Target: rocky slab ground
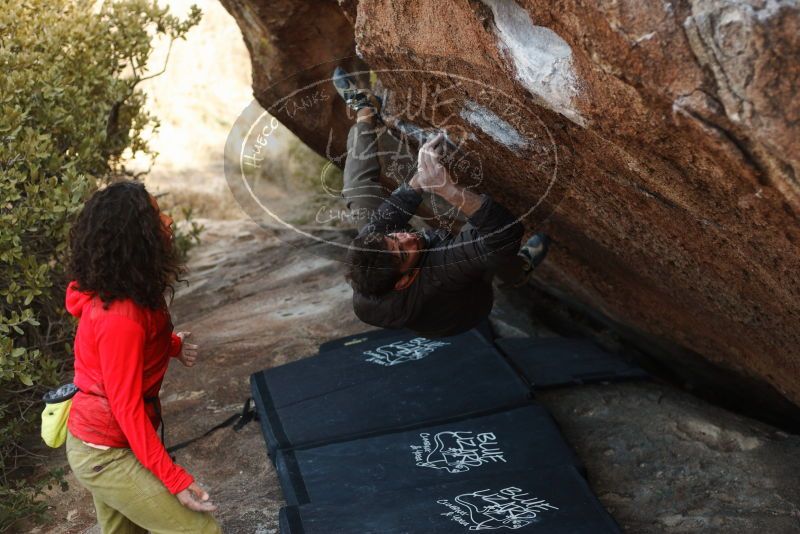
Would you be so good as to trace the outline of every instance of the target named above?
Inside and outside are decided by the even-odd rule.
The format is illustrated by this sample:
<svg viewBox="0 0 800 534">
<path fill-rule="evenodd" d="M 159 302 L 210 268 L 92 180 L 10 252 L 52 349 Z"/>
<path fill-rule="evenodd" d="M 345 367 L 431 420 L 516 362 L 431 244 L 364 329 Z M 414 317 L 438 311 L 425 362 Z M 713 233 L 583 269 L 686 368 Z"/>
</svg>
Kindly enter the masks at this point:
<svg viewBox="0 0 800 534">
<path fill-rule="evenodd" d="M 795 473 L 800 462 L 800 439 L 720 409 L 660 383 L 631 383 L 618 385 L 568 388 L 539 395 L 587 465 L 592 485 L 606 507 L 629 533 L 747 532 L 800 533 L 800 491 Z M 315 253 L 317 246 L 302 245 L 294 236 L 259 228 L 247 221 L 210 222 L 202 245 L 192 253 L 188 287 L 179 290 L 172 309 L 178 330 L 192 330 L 194 339 L 202 348 L 202 364 L 190 370 L 176 364 L 168 373 L 162 393 L 169 444 L 197 436 L 239 410 L 249 394 L 248 377 L 252 372 L 314 354 L 319 342 L 368 329 L 351 312 L 349 287 L 344 283 L 342 266 Z M 275 473 L 267 459 L 259 426 L 251 423 L 238 433 L 226 428 L 178 453 L 178 461 L 198 477 L 221 507 L 218 516 L 226 533 L 277 533 L 277 512 L 283 501 Z M 52 490 L 49 495 L 51 522 L 31 532 L 54 534 L 97 532 L 90 496 L 68 475 L 69 491 Z M 502 300 L 495 314 L 495 325 L 505 334 L 549 335 L 523 313 Z M 62 449 L 51 456 L 51 466 L 65 465 Z"/>
</svg>

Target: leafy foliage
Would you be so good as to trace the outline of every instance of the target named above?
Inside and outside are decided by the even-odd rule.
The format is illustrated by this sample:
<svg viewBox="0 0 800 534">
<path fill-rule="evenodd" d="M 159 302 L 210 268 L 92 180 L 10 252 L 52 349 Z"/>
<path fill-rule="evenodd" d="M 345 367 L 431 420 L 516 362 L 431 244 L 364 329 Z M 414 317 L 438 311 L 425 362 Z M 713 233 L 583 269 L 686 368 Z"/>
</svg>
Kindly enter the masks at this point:
<svg viewBox="0 0 800 534">
<path fill-rule="evenodd" d="M 141 152 L 151 154 L 144 133 L 159 126 L 157 120 L 144 109 L 145 95 L 136 85 L 146 77 L 142 71 L 152 50 L 151 41 L 158 33 L 179 40 L 199 21 L 200 12 L 195 6 L 184 21 L 177 18 L 151 0 L 120 0 L 101 3 L 83 0 L 23 0 L 5 3 L 0 13 L 0 145 L 0 533 L 22 516 L 36 511 L 33 486 L 19 486 L 19 480 L 30 474 L 31 460 L 22 453 L 25 440 L 39 439 L 33 423 L 41 406 L 36 401 L 44 387 L 57 384 L 69 348 L 74 325 L 64 312 L 65 258 L 69 225 L 85 200 L 99 185 L 128 174 L 124 167 L 125 156 Z M 179 237 L 183 246 L 189 246 L 197 234 Z"/>
</svg>

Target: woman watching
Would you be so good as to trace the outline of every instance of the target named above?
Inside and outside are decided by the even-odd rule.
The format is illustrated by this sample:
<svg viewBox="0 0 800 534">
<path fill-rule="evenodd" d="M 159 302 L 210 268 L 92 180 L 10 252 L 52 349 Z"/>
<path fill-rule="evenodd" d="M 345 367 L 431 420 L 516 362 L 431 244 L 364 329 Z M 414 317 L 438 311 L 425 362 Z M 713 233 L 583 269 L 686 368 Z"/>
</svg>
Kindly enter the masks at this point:
<svg viewBox="0 0 800 534">
<path fill-rule="evenodd" d="M 174 333 L 164 295 L 167 290 L 171 291 L 182 269 L 173 246 L 172 219 L 159 211 L 158 203 L 139 182 L 117 182 L 97 192 L 87 201 L 70 235 L 71 256 L 68 268 L 73 279 L 67 288 L 66 307 L 79 321 L 74 345 L 75 365 L 74 382 L 80 391 L 74 396 L 68 422 L 67 456 L 70 467 L 81 484 L 91 492 L 102 533 L 217 533 L 222 531 L 210 513 L 216 509 L 206 493 L 183 468 L 173 462 L 155 431 L 161 421 L 158 394 L 170 360 L 177 357 L 187 368 L 196 364 L 197 346 L 185 342 L 186 332 Z"/>
</svg>

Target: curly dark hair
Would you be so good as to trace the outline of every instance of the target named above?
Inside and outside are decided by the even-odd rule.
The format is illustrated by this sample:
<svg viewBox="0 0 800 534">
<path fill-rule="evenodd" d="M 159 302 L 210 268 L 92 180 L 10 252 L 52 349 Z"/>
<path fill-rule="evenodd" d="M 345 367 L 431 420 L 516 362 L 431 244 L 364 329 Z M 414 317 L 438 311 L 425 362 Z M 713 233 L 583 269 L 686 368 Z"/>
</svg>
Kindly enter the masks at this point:
<svg viewBox="0 0 800 534">
<path fill-rule="evenodd" d="M 357 237 L 352 241 L 347 254 L 348 271 L 345 276 L 355 291 L 363 295 L 372 297 L 384 295 L 392 290 L 398 280 L 403 276 L 399 268 L 400 258 L 398 254 L 389 254 L 385 235 L 377 232 L 371 232 Z"/>
<path fill-rule="evenodd" d="M 122 180 L 94 193 L 84 206 L 70 232 L 70 257 L 68 271 L 81 292 L 95 292 L 102 300 L 106 309 L 112 301 L 129 298 L 142 307 L 157 309 L 165 306 L 164 294 L 168 290 L 174 295 L 174 285 L 183 270 L 177 251 L 170 239 L 166 239 L 164 226 L 149 194 L 142 183 Z"/>
</svg>

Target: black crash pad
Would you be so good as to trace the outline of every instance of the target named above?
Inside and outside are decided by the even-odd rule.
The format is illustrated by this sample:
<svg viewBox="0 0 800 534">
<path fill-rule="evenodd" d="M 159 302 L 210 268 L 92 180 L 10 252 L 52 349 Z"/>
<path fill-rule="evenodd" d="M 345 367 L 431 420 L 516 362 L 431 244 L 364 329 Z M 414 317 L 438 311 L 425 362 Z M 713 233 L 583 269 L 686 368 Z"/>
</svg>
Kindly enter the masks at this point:
<svg viewBox="0 0 800 534">
<path fill-rule="evenodd" d="M 327 341 L 319 345 L 319 352 L 327 352 L 333 350 L 351 347 L 367 342 L 394 336 L 407 336 L 413 334 L 409 331 L 403 330 L 377 329 L 351 335 L 345 337 Z M 421 337 L 415 335 L 412 337 Z"/>
<path fill-rule="evenodd" d="M 559 534 L 590 534 L 619 533 L 620 529 L 592 493 L 585 480 L 574 467 L 563 466 L 554 468 L 510 473 L 406 490 L 386 492 L 375 498 L 335 504 L 290 506 L 280 509 L 280 534 L 414 534 L 431 533 L 444 534 L 488 531 Z"/>
<path fill-rule="evenodd" d="M 319 346 L 319 352 L 325 352 L 342 348 L 353 347 L 377 340 L 381 340 L 393 337 L 397 339 L 407 339 L 420 337 L 424 337 L 409 330 L 403 329 L 376 329 L 324 342 Z M 488 320 L 485 320 L 473 329 L 482 336 L 484 340 L 491 343 L 493 339 L 493 334 Z M 436 339 L 447 340 L 447 338 L 438 338 Z"/>
<path fill-rule="evenodd" d="M 521 471 L 545 466 L 568 465 L 581 466 L 570 446 L 564 440 L 550 414 L 543 407 L 533 404 L 481 417 L 457 420 L 439 425 L 332 444 L 314 448 L 276 452 L 276 467 L 287 504 L 351 502 L 378 497 L 390 490 L 430 486 L 482 476 Z"/>
<path fill-rule="evenodd" d="M 647 373 L 637 366 L 629 363 L 619 357 L 607 352 L 589 340 L 564 338 L 502 338 L 496 340 L 496 344 L 534 388 L 543 388 L 649 378 Z"/>
<path fill-rule="evenodd" d="M 251 387 L 270 455 L 277 449 L 320 444 L 357 437 L 369 433 L 398 430 L 404 427 L 486 412 L 520 404 L 530 397 L 529 389 L 498 352 L 477 333 L 469 332 L 462 335 L 434 341 L 416 338 L 388 343 L 386 339 L 374 341 L 375 347 L 358 345 L 356 350 L 338 349 L 251 375 Z"/>
<path fill-rule="evenodd" d="M 437 368 L 445 362 L 449 365 L 465 353 L 497 352 L 495 348 L 479 333 L 473 330 L 454 337 L 439 339 L 428 339 L 406 331 L 395 331 L 389 336 L 377 335 L 366 341 L 330 350 L 263 371 L 262 380 L 268 391 L 272 404 L 276 407 L 283 407 L 330 392 L 396 375 L 398 369 L 412 365 L 418 374 L 425 374 L 429 368 Z"/>
</svg>

